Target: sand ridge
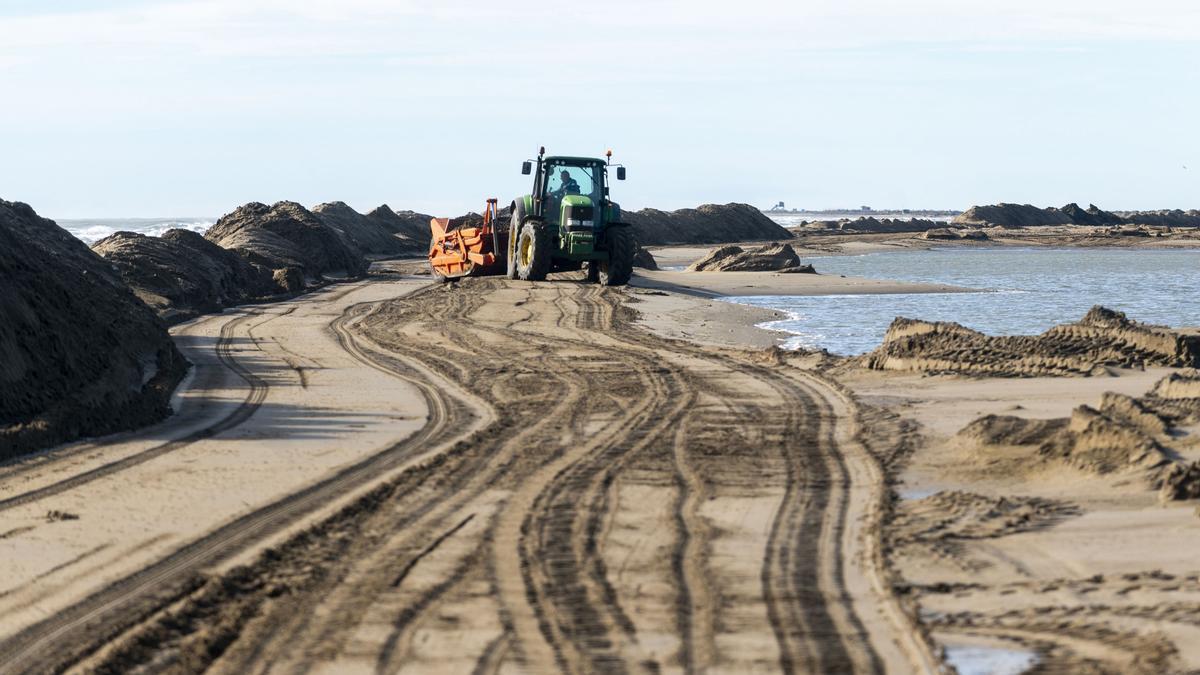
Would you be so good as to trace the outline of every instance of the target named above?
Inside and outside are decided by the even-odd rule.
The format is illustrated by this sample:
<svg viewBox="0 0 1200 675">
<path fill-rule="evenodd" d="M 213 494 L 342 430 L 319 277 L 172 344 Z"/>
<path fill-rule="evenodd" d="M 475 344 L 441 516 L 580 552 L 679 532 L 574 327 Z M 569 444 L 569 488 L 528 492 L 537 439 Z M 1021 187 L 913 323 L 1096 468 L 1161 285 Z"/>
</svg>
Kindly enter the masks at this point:
<svg viewBox="0 0 1200 675">
<path fill-rule="evenodd" d="M 998 376 L 1088 375 L 1109 367 L 1122 368 L 1151 366 L 1200 367 L 1200 338 L 1130 320 L 1123 313 L 1095 306 L 1078 322 L 1056 326 L 1037 336 L 988 336 L 955 323 L 922 321 L 900 317 L 893 320 L 880 347 L 852 361 L 856 365 L 878 370 L 906 370 L 933 373 Z"/>
</svg>

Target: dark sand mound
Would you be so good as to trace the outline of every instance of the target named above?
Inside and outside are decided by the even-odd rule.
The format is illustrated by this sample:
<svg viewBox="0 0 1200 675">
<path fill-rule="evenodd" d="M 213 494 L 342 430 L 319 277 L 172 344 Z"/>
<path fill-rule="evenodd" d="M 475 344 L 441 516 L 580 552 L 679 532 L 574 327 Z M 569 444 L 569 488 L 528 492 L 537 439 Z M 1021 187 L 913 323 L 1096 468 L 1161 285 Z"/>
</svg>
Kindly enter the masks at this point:
<svg viewBox="0 0 1200 675">
<path fill-rule="evenodd" d="M 169 395 L 188 367 L 161 323 L 124 283 L 113 267 L 52 221 L 39 217 L 28 205 L 0 200 L 0 459 L 79 438 L 125 430 L 153 422 L 169 415 Z"/>
<path fill-rule="evenodd" d="M 658 270 L 659 268 L 655 259 L 649 251 L 639 245 L 636 249 L 633 262 L 634 267 L 650 270 Z"/>
<path fill-rule="evenodd" d="M 384 256 L 419 253 L 427 251 L 429 236 L 428 220 L 425 221 L 424 238 L 417 240 L 407 234 L 408 224 L 385 207 L 380 207 L 365 215 L 358 213 L 342 201 L 319 204 L 311 211 L 320 217 L 325 223 L 339 232 L 363 254 Z"/>
<path fill-rule="evenodd" d="M 800 259 L 790 244 L 770 244 L 762 247 L 746 250 L 738 246 L 726 246 L 715 249 L 703 258 L 688 267 L 688 271 L 782 271 L 801 268 Z"/>
<path fill-rule="evenodd" d="M 945 228 L 946 223 L 927 219 L 878 219 L 874 217 L 867 216 L 854 219 L 846 219 L 808 222 L 802 226 L 802 231 L 826 231 L 832 233 L 858 234 L 863 233 L 917 233 L 940 228 Z"/>
<path fill-rule="evenodd" d="M 989 240 L 988 234 L 980 230 L 974 230 L 950 228 L 935 228 L 923 232 L 918 238 L 929 240 L 950 241 L 960 241 L 964 240 L 977 241 L 985 241 Z"/>
<path fill-rule="evenodd" d="M 1173 210 L 1160 210 L 1123 212 L 1121 215 L 1126 223 L 1141 225 L 1163 227 L 1194 228 L 1200 227 L 1200 210 L 1193 209 L 1185 211 L 1177 209 Z"/>
<path fill-rule="evenodd" d="M 677 244 L 717 244 L 734 242 L 774 240 L 787 241 L 794 237 L 790 232 L 773 221 L 756 208 L 746 204 L 731 203 L 724 205 L 705 204 L 694 209 L 684 209 L 668 212 L 652 209 L 622 213 L 622 219 L 632 227 L 639 245 L 650 246 Z"/>
<path fill-rule="evenodd" d="M 1165 210 L 1116 212 L 1105 211 L 1092 204 L 1085 210 L 1073 202 L 1061 208 L 1041 208 L 1030 205 L 1001 203 L 996 205 L 973 206 L 952 221 L 957 224 L 985 227 L 1017 228 L 1056 225 L 1071 225 L 1105 227 L 1125 225 L 1136 225 L 1185 228 L 1200 227 L 1200 211 Z"/>
<path fill-rule="evenodd" d="M 1053 207 L 1044 209 L 1030 205 L 1001 203 L 996 205 L 973 206 L 952 220 L 956 224 L 984 227 L 996 226 L 1007 228 L 1029 227 L 1049 225 L 1070 225 L 1075 223 L 1070 216 Z"/>
<path fill-rule="evenodd" d="M 408 210 L 400 211 L 394 211 L 385 204 L 366 214 L 371 218 L 375 219 L 392 232 L 401 235 L 405 238 L 415 242 L 421 253 L 427 252 L 431 236 L 430 223 L 432 216 Z M 504 218 L 509 217 L 502 213 Z"/>
<path fill-rule="evenodd" d="M 224 249 L 196 233 L 174 228 L 157 237 L 128 232 L 118 232 L 94 244 L 91 249 L 108 261 L 140 298 L 168 322 L 182 321 L 203 313 L 214 312 L 229 306 L 267 297 L 288 290 L 288 280 L 279 285 L 272 277 L 272 270 L 253 264 L 235 252 Z"/>
<path fill-rule="evenodd" d="M 1180 438 L 1179 427 L 1200 421 L 1200 396 L 1167 397 L 1161 394 L 1200 394 L 1200 375 L 1192 370 L 1161 379 L 1151 393 L 1137 398 L 1113 392 L 1103 394 L 1098 407 L 1078 406 L 1068 418 L 1043 420 L 1006 416 L 990 415 L 977 419 L 962 429 L 955 437 L 960 443 L 986 453 L 1013 446 L 1030 447 L 1030 457 L 1065 464 L 1090 473 L 1101 474 L 1131 473 L 1142 476 L 1149 485 L 1158 490 L 1163 500 L 1200 498 L 1200 464 L 1181 461 L 1179 452 L 1171 447 Z"/>
<path fill-rule="evenodd" d="M 324 275 L 344 275 L 355 279 L 366 274 L 367 263 L 362 253 L 349 238 L 300 205 L 293 202 L 279 202 L 271 207 L 255 202 L 243 206 L 224 216 L 205 234 L 205 238 L 224 248 L 234 250 L 255 264 L 275 271 L 295 267 L 306 280 L 319 280 Z"/>
<path fill-rule="evenodd" d="M 1057 326 L 1037 336 L 988 336 L 955 323 L 929 322 L 898 317 L 889 328 L 882 344 L 875 350 L 859 358 L 859 363 L 871 369 L 1011 377 L 1057 375 L 1087 375 L 1104 366 L 1123 367 L 1165 366 L 1194 367 L 1200 364 L 1200 336 L 1183 335 L 1166 328 L 1146 325 L 1127 319 L 1125 314 L 1095 306 L 1079 322 Z"/>
<path fill-rule="evenodd" d="M 1093 204 L 1090 204 L 1088 209 L 1083 209 L 1075 203 L 1069 203 L 1059 210 L 1072 220 L 1074 224 L 1080 225 L 1103 226 L 1121 225 L 1125 222 L 1122 217 L 1114 213 L 1102 210 Z"/>
</svg>

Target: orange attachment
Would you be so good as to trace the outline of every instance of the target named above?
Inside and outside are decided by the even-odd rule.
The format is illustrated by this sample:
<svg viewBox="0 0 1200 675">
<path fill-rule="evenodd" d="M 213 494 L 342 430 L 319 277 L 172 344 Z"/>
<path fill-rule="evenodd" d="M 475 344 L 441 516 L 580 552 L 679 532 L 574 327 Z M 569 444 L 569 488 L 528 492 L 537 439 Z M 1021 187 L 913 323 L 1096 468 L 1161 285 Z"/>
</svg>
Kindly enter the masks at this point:
<svg viewBox="0 0 1200 675">
<path fill-rule="evenodd" d="M 497 199 L 489 197 L 481 220 L 468 216 L 456 219 L 444 218 L 433 218 L 430 223 L 432 235 L 429 252 L 430 268 L 436 276 L 446 279 L 502 273 L 505 260 L 508 232 L 497 227 Z"/>
</svg>

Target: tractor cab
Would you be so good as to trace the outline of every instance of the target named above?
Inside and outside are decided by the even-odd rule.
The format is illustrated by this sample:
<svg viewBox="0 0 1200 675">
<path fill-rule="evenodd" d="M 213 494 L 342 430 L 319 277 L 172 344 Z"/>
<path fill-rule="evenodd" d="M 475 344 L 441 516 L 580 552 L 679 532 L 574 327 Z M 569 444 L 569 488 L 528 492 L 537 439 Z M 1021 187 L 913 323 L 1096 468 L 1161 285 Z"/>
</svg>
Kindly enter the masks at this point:
<svg viewBox="0 0 1200 675">
<path fill-rule="evenodd" d="M 605 166 L 600 160 L 587 158 L 561 157 L 549 157 L 544 160 L 542 185 L 535 185 L 535 195 L 539 187 L 543 198 L 542 210 L 545 222 L 552 225 L 564 225 L 577 228 L 585 224 L 590 230 L 597 226 L 596 215 L 604 199 Z"/>
</svg>

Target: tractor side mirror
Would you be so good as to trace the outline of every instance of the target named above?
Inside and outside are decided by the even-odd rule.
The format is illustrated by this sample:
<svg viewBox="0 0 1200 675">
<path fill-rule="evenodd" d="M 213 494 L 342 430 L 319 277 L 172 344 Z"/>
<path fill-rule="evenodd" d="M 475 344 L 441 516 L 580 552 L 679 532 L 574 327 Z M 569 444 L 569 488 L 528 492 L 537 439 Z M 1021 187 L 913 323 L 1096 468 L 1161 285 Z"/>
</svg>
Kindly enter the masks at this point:
<svg viewBox="0 0 1200 675">
<path fill-rule="evenodd" d="M 626 179 L 626 171 L 625 167 L 621 166 L 622 167 L 617 167 L 616 173 L 617 179 L 622 181 Z"/>
<path fill-rule="evenodd" d="M 532 169 L 530 161 L 524 161 L 521 167 L 521 171 L 523 175 L 527 175 L 531 174 Z"/>
</svg>

